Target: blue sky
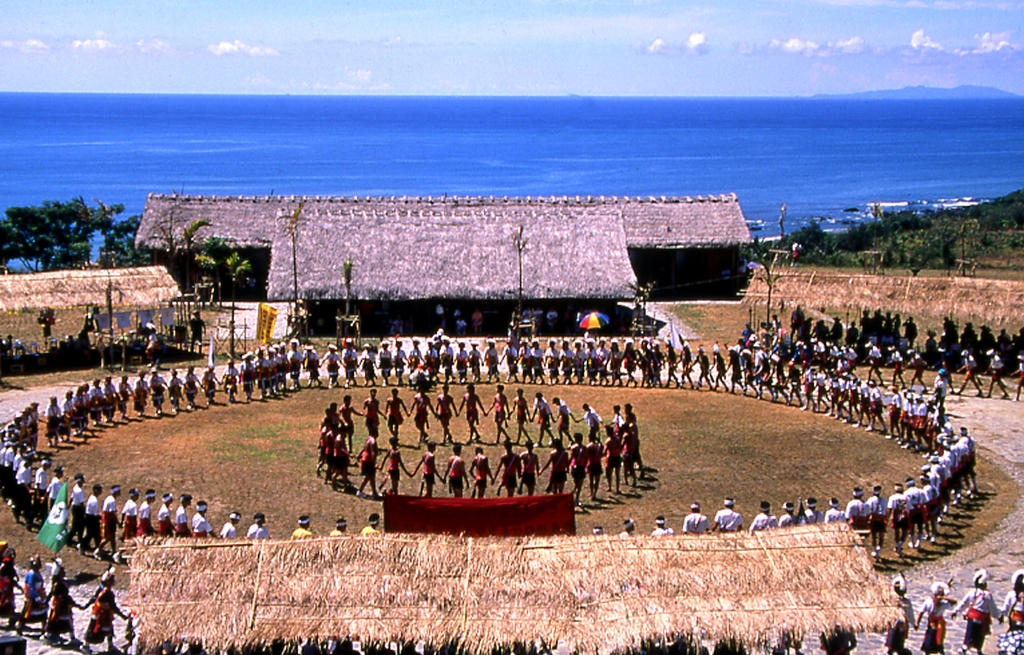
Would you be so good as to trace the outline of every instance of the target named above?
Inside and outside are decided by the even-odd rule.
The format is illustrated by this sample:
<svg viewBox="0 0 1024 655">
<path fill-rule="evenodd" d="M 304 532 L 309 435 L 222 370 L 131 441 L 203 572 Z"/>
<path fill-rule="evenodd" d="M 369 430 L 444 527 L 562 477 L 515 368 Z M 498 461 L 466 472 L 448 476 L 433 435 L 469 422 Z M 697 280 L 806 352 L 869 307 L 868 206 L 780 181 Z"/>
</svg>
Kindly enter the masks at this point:
<svg viewBox="0 0 1024 655">
<path fill-rule="evenodd" d="M 455 0 L 438 2 L 383 0 L 360 2 L 290 0 L 286 2 L 173 0 L 6 0 L 0 8 L 0 91 L 91 92 L 332 94 L 760 96 L 849 92 L 925 84 L 946 87 L 964 84 L 988 85 L 1024 94 L 1024 0 L 733 0 L 690 2 L 671 0 Z"/>
</svg>

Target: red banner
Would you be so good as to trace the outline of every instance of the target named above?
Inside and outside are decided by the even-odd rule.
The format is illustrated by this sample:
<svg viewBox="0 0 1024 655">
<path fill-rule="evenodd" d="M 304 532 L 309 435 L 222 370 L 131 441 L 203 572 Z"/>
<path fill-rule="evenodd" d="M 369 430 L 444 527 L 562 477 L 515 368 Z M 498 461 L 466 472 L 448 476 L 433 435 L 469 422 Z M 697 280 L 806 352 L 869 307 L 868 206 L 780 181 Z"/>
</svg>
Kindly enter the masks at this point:
<svg viewBox="0 0 1024 655">
<path fill-rule="evenodd" d="M 477 537 L 494 536 L 530 536 L 575 535 L 574 503 L 572 493 L 553 495 L 474 499 L 468 498 L 429 498 L 387 494 L 384 499 L 384 528 L 386 532 L 402 533 L 454 534 Z"/>
</svg>

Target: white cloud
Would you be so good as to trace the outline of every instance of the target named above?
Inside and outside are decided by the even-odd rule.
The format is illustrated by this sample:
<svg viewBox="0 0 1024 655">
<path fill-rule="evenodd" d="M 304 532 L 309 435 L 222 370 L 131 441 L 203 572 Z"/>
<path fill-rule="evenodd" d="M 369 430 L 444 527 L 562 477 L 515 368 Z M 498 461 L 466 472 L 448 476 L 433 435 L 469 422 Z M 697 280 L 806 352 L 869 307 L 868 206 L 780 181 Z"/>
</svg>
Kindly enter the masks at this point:
<svg viewBox="0 0 1024 655">
<path fill-rule="evenodd" d="M 385 47 L 396 47 L 402 45 L 403 43 L 401 36 L 395 36 L 384 39 L 380 44 Z"/>
<path fill-rule="evenodd" d="M 934 41 L 926 35 L 924 29 L 919 29 L 912 34 L 911 41 L 911 46 L 916 50 L 934 50 L 943 51 L 944 49 L 942 45 Z"/>
<path fill-rule="evenodd" d="M 7 49 L 12 49 L 17 50 L 23 53 L 40 53 L 48 51 L 50 49 L 48 45 L 42 41 L 37 39 L 29 39 L 20 41 L 8 40 L 0 41 L 0 47 Z"/>
<path fill-rule="evenodd" d="M 347 71 L 349 78 L 363 84 L 368 83 L 372 77 L 372 71 L 364 69 L 358 69 L 360 70 Z"/>
<path fill-rule="evenodd" d="M 72 49 L 90 52 L 97 52 L 113 50 L 116 48 L 116 45 L 110 41 L 103 38 L 96 39 L 76 40 L 72 41 L 71 45 Z"/>
<path fill-rule="evenodd" d="M 697 54 L 702 54 L 706 53 L 708 49 L 706 35 L 702 32 L 695 32 L 689 36 L 685 44 L 688 51 Z"/>
<path fill-rule="evenodd" d="M 666 42 L 661 38 L 657 38 L 646 48 L 649 53 L 656 54 L 663 52 L 666 48 Z"/>
<path fill-rule="evenodd" d="M 769 43 L 769 48 L 782 51 L 788 54 L 795 54 L 809 56 L 817 54 L 821 47 L 815 42 L 801 39 L 797 37 L 793 37 L 785 41 L 781 41 L 777 39 L 773 40 Z"/>
<path fill-rule="evenodd" d="M 983 54 L 1007 51 L 1017 50 L 1020 46 L 1009 41 L 1010 31 L 1005 32 L 995 33 L 987 32 L 981 35 L 975 35 L 975 39 L 979 42 L 978 46 L 972 51 L 975 54 Z"/>
<path fill-rule="evenodd" d="M 135 45 L 136 49 L 145 54 L 169 54 L 174 52 L 173 46 L 159 39 L 154 39 L 150 41 L 142 40 L 137 41 Z"/>
<path fill-rule="evenodd" d="M 840 40 L 829 44 L 830 48 L 837 52 L 845 54 L 861 54 L 865 49 L 865 44 L 864 39 L 858 36 L 855 36 L 848 39 Z"/>
<path fill-rule="evenodd" d="M 250 56 L 276 56 L 280 54 L 277 50 L 269 47 L 248 45 L 238 40 L 232 41 L 222 41 L 217 44 L 212 44 L 207 47 L 208 51 L 217 56 L 237 54 L 242 54 Z"/>
</svg>

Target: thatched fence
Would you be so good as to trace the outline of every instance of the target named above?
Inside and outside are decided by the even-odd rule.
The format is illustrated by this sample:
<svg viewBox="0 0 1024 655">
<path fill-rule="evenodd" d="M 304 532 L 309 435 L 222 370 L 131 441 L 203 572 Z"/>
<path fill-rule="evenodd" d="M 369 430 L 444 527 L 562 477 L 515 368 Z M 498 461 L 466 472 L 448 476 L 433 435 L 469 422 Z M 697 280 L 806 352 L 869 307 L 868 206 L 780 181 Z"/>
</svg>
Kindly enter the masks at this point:
<svg viewBox="0 0 1024 655">
<path fill-rule="evenodd" d="M 113 306 L 154 307 L 165 305 L 180 295 L 177 284 L 165 268 L 157 266 L 110 269 L 67 270 L 36 273 L 0 275 L 0 311 L 9 312 L 45 308 L 66 308 L 88 306 L 106 307 L 108 288 Z"/>
<path fill-rule="evenodd" d="M 348 635 L 368 642 L 423 642 L 437 647 L 457 640 L 471 653 L 489 653 L 493 648 L 540 639 L 551 645 L 561 641 L 571 650 L 605 652 L 638 646 L 642 640 L 681 635 L 713 641 L 732 638 L 750 645 L 762 644 L 788 630 L 800 636 L 840 625 L 859 631 L 881 631 L 901 616 L 897 600 L 847 526 L 805 526 L 762 533 L 654 538 L 587 537 L 478 539 L 400 535 L 353 536 L 296 541 L 171 542 L 140 547 L 132 560 L 128 606 L 137 612 L 141 651 L 168 639 L 201 640 L 208 649 L 219 650 L 279 640 L 322 639 Z"/>
<path fill-rule="evenodd" d="M 805 272 L 782 273 L 775 282 L 772 292 L 772 305 L 777 306 L 784 302 L 787 308 L 797 305 L 815 309 L 859 311 L 881 309 L 907 314 L 939 317 L 950 316 L 997 325 L 1024 325 L 1024 282 L 967 277 L 930 277 L 858 275 L 811 271 Z M 767 301 L 768 290 L 764 280 L 757 278 L 751 281 L 744 300 L 747 304 L 764 306 Z"/>
</svg>

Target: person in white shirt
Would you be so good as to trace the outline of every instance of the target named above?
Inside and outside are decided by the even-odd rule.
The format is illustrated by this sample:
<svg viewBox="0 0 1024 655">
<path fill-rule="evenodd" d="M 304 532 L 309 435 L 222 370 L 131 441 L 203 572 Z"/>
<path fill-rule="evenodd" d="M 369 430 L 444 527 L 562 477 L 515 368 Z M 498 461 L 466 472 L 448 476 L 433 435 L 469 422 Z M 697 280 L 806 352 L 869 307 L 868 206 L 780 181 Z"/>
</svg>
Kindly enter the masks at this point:
<svg viewBox="0 0 1024 655">
<path fill-rule="evenodd" d="M 161 506 L 158 510 L 157 515 L 157 521 L 158 523 L 157 530 L 159 537 L 168 537 L 173 535 L 173 529 L 172 514 L 170 508 L 170 504 L 173 500 L 173 495 L 168 492 L 163 494 L 161 498 L 162 502 Z"/>
<path fill-rule="evenodd" d="M 845 514 L 847 521 L 853 530 L 860 531 L 867 531 L 870 527 L 870 510 L 866 502 L 863 501 L 863 490 L 860 486 L 853 489 L 853 499 L 847 503 Z"/>
<path fill-rule="evenodd" d="M 40 462 L 40 466 L 34 473 L 32 487 L 33 509 L 33 515 L 41 524 L 45 523 L 49 508 L 47 496 L 48 480 L 47 470 L 51 464 L 50 459 L 44 459 Z"/>
<path fill-rule="evenodd" d="M 97 496 L 102 493 L 103 489 L 102 485 L 95 484 L 92 488 L 92 492 L 85 503 L 85 525 L 84 529 L 85 535 L 78 548 L 83 554 L 89 551 L 91 546 L 95 556 L 101 537 L 100 512 L 100 502 Z"/>
<path fill-rule="evenodd" d="M 806 509 L 803 516 L 798 518 L 798 523 L 803 524 L 811 524 L 824 523 L 825 515 L 817 509 L 817 501 L 815 497 L 809 497 L 806 502 Z"/>
<path fill-rule="evenodd" d="M 778 520 L 770 514 L 771 506 L 768 501 L 762 501 L 760 508 L 760 513 L 755 517 L 750 526 L 749 531 L 752 533 L 765 530 L 779 528 Z"/>
<path fill-rule="evenodd" d="M 138 526 L 136 532 L 136 536 L 150 536 L 156 533 L 152 524 L 152 508 L 151 504 L 156 498 L 156 491 L 153 489 L 147 489 L 144 495 L 144 499 L 138 509 Z"/>
<path fill-rule="evenodd" d="M 200 538 L 205 538 L 211 536 L 212 532 L 212 527 L 205 515 L 208 508 L 207 502 L 201 500 L 196 505 L 196 512 L 192 518 L 191 527 L 193 537 Z"/>
<path fill-rule="evenodd" d="M 689 534 L 706 534 L 710 529 L 710 524 L 707 517 L 702 514 L 699 503 L 695 503 L 690 506 L 690 512 L 684 520 L 683 525 L 683 532 Z"/>
<path fill-rule="evenodd" d="M 824 523 L 828 524 L 833 523 L 841 523 L 846 521 L 846 517 L 844 513 L 840 508 L 840 501 L 836 498 L 832 497 L 829 502 L 830 508 L 825 514 Z"/>
<path fill-rule="evenodd" d="M 265 525 L 265 515 L 262 513 L 257 513 L 254 517 L 254 522 L 247 531 L 246 538 L 251 539 L 269 539 L 269 532 Z"/>
<path fill-rule="evenodd" d="M 33 472 L 31 467 L 32 461 L 32 451 L 27 451 L 23 454 L 19 454 L 15 460 L 15 492 L 13 509 L 16 520 L 24 520 L 26 526 L 31 527 L 33 523 L 33 513 L 32 492 Z"/>
<path fill-rule="evenodd" d="M 953 609 L 951 618 L 955 619 L 958 613 L 963 612 L 967 623 L 964 635 L 961 653 L 966 653 L 972 649 L 981 655 L 993 619 L 998 619 L 1001 624 L 1003 619 L 992 593 L 987 589 L 989 577 L 988 572 L 984 569 L 979 569 L 974 576 L 974 588 L 966 593 L 961 600 Z"/>
<path fill-rule="evenodd" d="M 739 530 L 743 527 L 743 519 L 742 514 L 734 510 L 735 500 L 731 498 L 726 498 L 724 502 L 724 508 L 718 511 L 715 516 L 711 528 L 712 532 L 720 531 L 725 532 L 735 532 Z"/>
<path fill-rule="evenodd" d="M 794 526 L 797 524 L 797 518 L 794 514 L 795 510 L 795 506 L 792 502 L 788 501 L 783 504 L 784 514 L 779 517 L 778 522 L 778 526 L 779 528 Z"/>
<path fill-rule="evenodd" d="M 117 546 L 117 537 L 118 517 L 117 500 L 120 495 L 120 485 L 113 485 L 101 505 L 101 538 L 98 546 L 93 555 L 95 559 L 100 559 L 104 545 L 109 544 L 112 558 L 116 562 L 121 561 Z"/>
<path fill-rule="evenodd" d="M 651 536 L 658 537 L 667 536 L 671 536 L 675 534 L 673 529 L 666 527 L 666 521 L 665 517 L 659 515 L 655 520 L 656 528 L 652 531 Z"/>
<path fill-rule="evenodd" d="M 64 483 L 63 477 L 64 471 L 63 467 L 59 466 L 55 468 L 53 477 L 48 483 L 46 492 L 47 504 L 47 512 L 51 509 L 56 500 L 61 488 Z"/>
<path fill-rule="evenodd" d="M 191 536 L 191 531 L 186 509 L 191 505 L 192 496 L 189 494 L 182 494 L 180 497 L 180 502 L 175 512 L 173 528 L 175 537 L 187 537 Z"/>
<path fill-rule="evenodd" d="M 229 516 L 229 521 L 225 523 L 218 536 L 222 539 L 235 539 L 237 536 L 236 528 L 241 518 L 240 512 L 232 512 Z"/>
<path fill-rule="evenodd" d="M 121 524 L 123 528 L 122 537 L 122 542 L 128 541 L 134 539 L 138 536 L 138 520 L 139 510 L 137 502 L 141 492 L 136 488 L 131 488 L 128 493 L 128 499 L 122 507 L 121 512 Z"/>
<path fill-rule="evenodd" d="M 623 526 L 623 531 L 618 535 L 621 537 L 632 537 L 635 531 L 635 523 L 630 517 L 624 521 Z"/>
</svg>

